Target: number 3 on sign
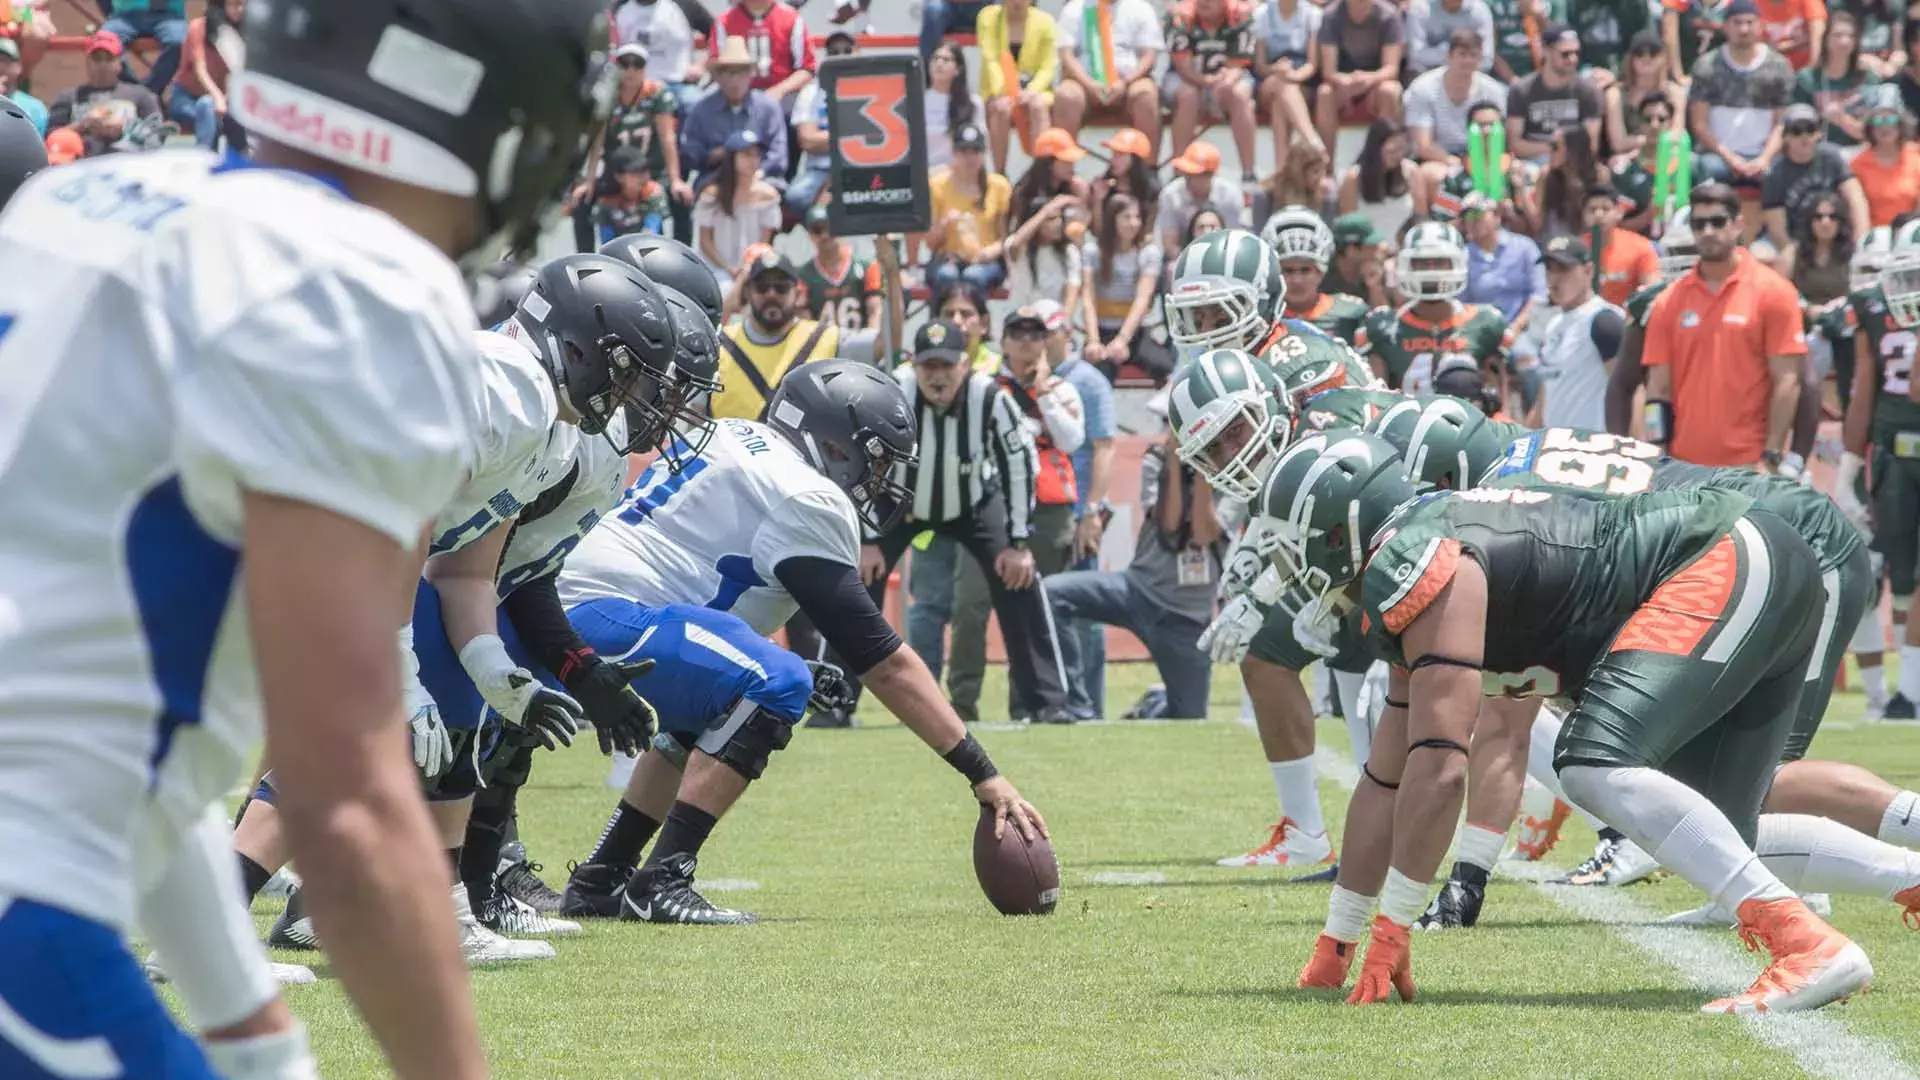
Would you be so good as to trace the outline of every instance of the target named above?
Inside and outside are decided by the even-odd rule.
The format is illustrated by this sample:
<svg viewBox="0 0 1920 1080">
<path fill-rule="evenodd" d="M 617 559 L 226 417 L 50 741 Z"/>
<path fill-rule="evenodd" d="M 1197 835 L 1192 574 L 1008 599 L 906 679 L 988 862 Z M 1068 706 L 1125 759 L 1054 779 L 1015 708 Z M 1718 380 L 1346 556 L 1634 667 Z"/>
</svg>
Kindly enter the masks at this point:
<svg viewBox="0 0 1920 1080">
<path fill-rule="evenodd" d="M 860 115 L 877 128 L 878 138 L 865 134 L 851 134 L 840 137 L 840 151 L 847 164 L 865 168 L 878 168 L 902 164 L 908 161 L 912 143 L 908 121 L 902 108 L 907 96 L 906 79 L 900 74 L 889 73 L 846 77 L 837 80 L 837 96 L 858 104 Z"/>
</svg>

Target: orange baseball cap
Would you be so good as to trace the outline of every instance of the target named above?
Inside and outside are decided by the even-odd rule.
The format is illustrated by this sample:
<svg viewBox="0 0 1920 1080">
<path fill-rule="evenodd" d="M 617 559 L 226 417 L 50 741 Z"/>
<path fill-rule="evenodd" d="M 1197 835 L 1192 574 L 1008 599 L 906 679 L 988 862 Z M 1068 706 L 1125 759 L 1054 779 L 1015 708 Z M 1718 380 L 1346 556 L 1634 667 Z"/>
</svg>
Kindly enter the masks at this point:
<svg viewBox="0 0 1920 1080">
<path fill-rule="evenodd" d="M 50 165 L 63 165 L 77 160 L 85 156 L 85 143 L 81 135 L 72 127 L 60 127 L 50 132 L 45 141 L 47 153 Z"/>
<path fill-rule="evenodd" d="M 1184 152 L 1171 163 L 1174 170 L 1184 175 L 1208 174 L 1216 172 L 1221 164 L 1221 155 L 1217 148 L 1208 143 L 1197 140 L 1190 144 Z"/>
<path fill-rule="evenodd" d="M 1033 153 L 1034 158 L 1050 158 L 1070 162 L 1074 162 L 1085 156 L 1086 151 L 1078 145 L 1073 136 L 1063 128 L 1053 127 L 1041 132 L 1035 139 Z"/>
<path fill-rule="evenodd" d="M 100 30 L 85 38 L 85 51 L 89 53 L 103 51 L 117 57 L 121 56 L 123 52 L 123 44 L 120 38 L 111 32 L 104 30 Z"/>
<path fill-rule="evenodd" d="M 1129 154 L 1146 160 L 1151 163 L 1155 156 L 1154 148 L 1144 133 L 1134 128 L 1122 128 L 1114 133 L 1111 137 L 1103 141 L 1101 145 L 1117 153 Z"/>
</svg>

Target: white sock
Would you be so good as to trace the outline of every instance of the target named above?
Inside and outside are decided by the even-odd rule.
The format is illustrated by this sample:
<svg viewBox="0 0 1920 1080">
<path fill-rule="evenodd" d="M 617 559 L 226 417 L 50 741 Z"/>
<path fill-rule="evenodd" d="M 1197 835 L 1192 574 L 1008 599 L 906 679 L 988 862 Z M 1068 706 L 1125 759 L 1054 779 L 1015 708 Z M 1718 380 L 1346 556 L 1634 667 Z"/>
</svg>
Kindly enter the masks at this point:
<svg viewBox="0 0 1920 1080">
<path fill-rule="evenodd" d="M 1883 707 L 1887 699 L 1883 665 L 1875 665 L 1858 667 L 1864 693 L 1869 704 Z"/>
<path fill-rule="evenodd" d="M 1898 691 L 1910 701 L 1920 702 L 1920 646 L 1903 643 L 1899 649 L 1900 669 L 1897 680 Z"/>
<path fill-rule="evenodd" d="M 1920 884 L 1920 855 L 1862 834 L 1832 820 L 1801 814 L 1762 814 L 1755 848 L 1767 865 L 1788 886 L 1802 892 L 1835 892 L 1874 896 L 1890 901 L 1898 893 Z"/>
<path fill-rule="evenodd" d="M 1290 761 L 1270 762 L 1270 768 L 1275 782 L 1283 817 L 1290 819 L 1296 827 L 1309 834 L 1321 834 L 1326 831 L 1317 788 L 1317 777 L 1314 759 L 1310 756 Z"/>
<path fill-rule="evenodd" d="M 1735 911 L 1747 899 L 1786 899 L 1794 895 L 1742 840 L 1732 823 L 1704 796 L 1669 776 L 1647 767 L 1568 766 L 1559 775 L 1569 797 L 1595 809 L 1598 814 L 1662 864 L 1712 897 L 1724 910 Z"/>
<path fill-rule="evenodd" d="M 1521 812 L 1524 817 L 1545 821 L 1551 816 L 1553 805 L 1558 797 L 1553 789 L 1539 782 L 1529 774 L 1524 783 L 1521 804 Z"/>
<path fill-rule="evenodd" d="M 1336 884 L 1332 889 L 1324 932 L 1328 936 L 1348 944 L 1357 943 L 1365 933 L 1373 914 L 1377 898 L 1356 893 Z"/>
<path fill-rule="evenodd" d="M 1427 908 L 1432 890 L 1432 882 L 1416 882 L 1396 869 L 1389 868 L 1380 898 L 1380 913 L 1401 927 L 1411 926 Z"/>
<path fill-rule="evenodd" d="M 1537 712 L 1531 728 L 1528 761 L 1528 775 L 1545 787 L 1557 798 L 1566 802 L 1596 831 L 1606 827 L 1604 822 L 1566 795 L 1560 777 L 1553 767 L 1554 750 L 1564 719 L 1563 714 L 1552 706 L 1543 706 Z"/>
<path fill-rule="evenodd" d="M 1462 822 L 1455 844 L 1455 859 L 1490 872 L 1498 858 L 1505 841 L 1505 834 L 1475 824 Z"/>
<path fill-rule="evenodd" d="M 1902 791 L 1895 796 L 1884 813 L 1877 837 L 1881 841 L 1906 847 L 1920 846 L 1920 795 L 1910 790 Z"/>
</svg>

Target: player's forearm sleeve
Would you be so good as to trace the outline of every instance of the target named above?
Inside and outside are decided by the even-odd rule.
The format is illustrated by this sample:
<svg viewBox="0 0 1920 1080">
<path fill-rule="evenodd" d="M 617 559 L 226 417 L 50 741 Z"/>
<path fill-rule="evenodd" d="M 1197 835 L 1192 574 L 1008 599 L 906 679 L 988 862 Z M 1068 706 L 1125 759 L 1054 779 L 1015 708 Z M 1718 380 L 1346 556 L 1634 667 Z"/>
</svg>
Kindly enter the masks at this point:
<svg viewBox="0 0 1920 1080">
<path fill-rule="evenodd" d="M 572 625 L 557 595 L 557 574 L 549 574 L 516 588 L 503 602 L 502 607 L 527 652 L 550 672 L 559 673 L 564 669 L 568 653 L 586 649 L 586 644 Z"/>
<path fill-rule="evenodd" d="M 853 675 L 861 675 L 893 654 L 903 643 L 872 599 L 855 566 L 814 556 L 797 556 L 782 561 L 773 569 L 776 577 L 797 602 L 804 613 Z"/>
<path fill-rule="evenodd" d="M 278 995 L 278 987 L 242 898 L 244 894 L 232 845 L 232 833 L 221 807 L 211 805 L 182 841 L 153 884 L 139 899 L 137 921 L 167 974 L 179 990 L 194 1028 L 203 1031 L 228 1027 L 252 1015 Z"/>
</svg>

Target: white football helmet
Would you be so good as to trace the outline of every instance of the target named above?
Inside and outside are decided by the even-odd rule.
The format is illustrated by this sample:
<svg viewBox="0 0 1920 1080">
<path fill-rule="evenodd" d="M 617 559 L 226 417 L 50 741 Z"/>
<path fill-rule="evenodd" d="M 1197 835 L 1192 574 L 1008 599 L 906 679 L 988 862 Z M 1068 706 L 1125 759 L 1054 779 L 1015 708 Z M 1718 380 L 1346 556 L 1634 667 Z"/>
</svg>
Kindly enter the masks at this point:
<svg viewBox="0 0 1920 1080">
<path fill-rule="evenodd" d="M 1691 226 L 1691 208 L 1683 206 L 1669 218 L 1662 235 L 1660 265 L 1663 280 L 1670 282 L 1689 272 L 1698 261 L 1696 242 Z"/>
<path fill-rule="evenodd" d="M 1451 225 L 1437 222 L 1423 222 L 1409 231 L 1396 258 L 1396 272 L 1401 286 L 1413 300 L 1433 300 L 1454 298 L 1466 288 L 1468 277 L 1468 258 L 1465 241 L 1461 233 Z"/>
<path fill-rule="evenodd" d="M 1875 226 L 1861 239 L 1852 258 L 1850 266 L 1850 288 L 1854 290 L 1869 288 L 1880 280 L 1880 273 L 1886 266 L 1893 250 L 1893 229 L 1889 226 Z"/>
<path fill-rule="evenodd" d="M 1920 218 L 1899 227 L 1893 234 L 1890 254 L 1880 274 L 1880 281 L 1892 318 L 1903 327 L 1920 326 Z"/>
<path fill-rule="evenodd" d="M 1334 255 L 1335 239 L 1330 228 L 1320 215 L 1307 207 L 1296 204 L 1281 208 L 1270 217 L 1262 231 L 1262 237 L 1277 253 L 1282 263 L 1294 259 L 1304 259 L 1312 262 L 1323 272 L 1328 268 Z"/>
</svg>

